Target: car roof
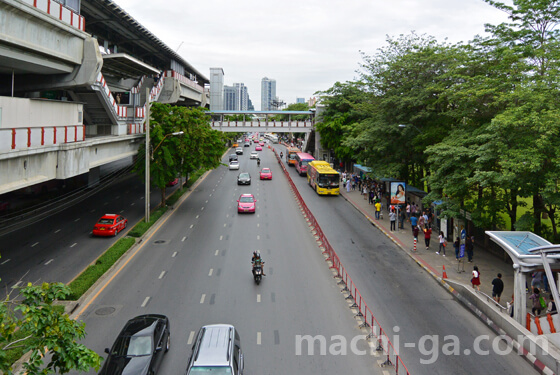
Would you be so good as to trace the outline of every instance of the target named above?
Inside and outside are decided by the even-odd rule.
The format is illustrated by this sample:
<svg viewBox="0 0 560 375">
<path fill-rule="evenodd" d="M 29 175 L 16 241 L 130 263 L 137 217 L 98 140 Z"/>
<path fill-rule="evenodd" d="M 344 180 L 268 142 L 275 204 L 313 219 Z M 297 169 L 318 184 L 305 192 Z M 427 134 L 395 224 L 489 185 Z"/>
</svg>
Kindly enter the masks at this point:
<svg viewBox="0 0 560 375">
<path fill-rule="evenodd" d="M 254 197 L 253 194 L 249 194 L 245 193 L 246 194 L 241 194 L 240 198 L 241 197 Z"/>
<path fill-rule="evenodd" d="M 115 218 L 120 215 L 114 214 L 106 214 L 101 217 L 103 218 Z"/>
<path fill-rule="evenodd" d="M 195 362 L 195 366 L 218 365 L 228 366 L 229 362 L 231 344 L 229 344 L 230 340 L 233 340 L 233 326 L 225 324 L 215 324 L 202 327 L 204 334 L 200 343 L 199 352 Z"/>
</svg>

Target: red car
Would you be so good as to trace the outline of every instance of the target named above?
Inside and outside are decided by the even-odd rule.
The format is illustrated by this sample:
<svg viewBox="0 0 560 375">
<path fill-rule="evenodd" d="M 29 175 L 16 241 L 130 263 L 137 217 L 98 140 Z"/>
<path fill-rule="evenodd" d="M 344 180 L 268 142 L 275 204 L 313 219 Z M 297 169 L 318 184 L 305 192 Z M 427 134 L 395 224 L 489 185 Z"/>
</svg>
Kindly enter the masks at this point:
<svg viewBox="0 0 560 375">
<path fill-rule="evenodd" d="M 262 180 L 266 179 L 271 180 L 272 178 L 272 173 L 270 169 L 268 168 L 263 168 L 260 172 L 260 179 Z"/>
<path fill-rule="evenodd" d="M 127 224 L 127 219 L 120 215 L 114 214 L 106 214 L 100 218 L 98 222 L 95 224 L 93 229 L 92 234 L 96 236 L 115 236 L 121 231 L 126 228 Z"/>
<path fill-rule="evenodd" d="M 245 213 L 243 212 L 255 213 L 256 209 L 256 200 L 252 194 L 241 194 L 240 198 L 237 200 L 238 204 L 238 213 Z"/>
<path fill-rule="evenodd" d="M 258 145 L 255 147 L 256 152 L 257 151 L 262 151 L 262 146 Z"/>
</svg>

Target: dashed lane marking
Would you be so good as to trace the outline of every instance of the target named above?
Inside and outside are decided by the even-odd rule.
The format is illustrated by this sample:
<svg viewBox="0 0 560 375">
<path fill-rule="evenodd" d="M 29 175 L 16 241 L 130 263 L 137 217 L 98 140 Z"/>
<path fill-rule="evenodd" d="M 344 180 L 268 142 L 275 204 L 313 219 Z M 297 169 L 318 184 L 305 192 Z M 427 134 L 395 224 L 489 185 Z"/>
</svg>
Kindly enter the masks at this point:
<svg viewBox="0 0 560 375">
<path fill-rule="evenodd" d="M 148 297 L 145 298 L 141 306 L 141 307 L 145 307 L 148 303 L 150 299 L 149 295 Z"/>
<path fill-rule="evenodd" d="M 191 331 L 188 338 L 187 345 L 191 345 L 193 341 L 195 333 L 195 331 Z"/>
<path fill-rule="evenodd" d="M 218 256 L 219 254 L 219 250 L 216 250 L 215 252 L 215 256 Z"/>
<path fill-rule="evenodd" d="M 71 248 L 75 247 L 77 244 L 78 243 L 74 243 L 69 247 Z"/>
<path fill-rule="evenodd" d="M 184 242 L 185 241 L 187 237 L 185 237 L 187 236 L 183 237 L 181 241 Z"/>
<path fill-rule="evenodd" d="M 213 269 L 210 269 L 209 272 L 208 276 L 212 276 L 213 273 Z"/>
<path fill-rule="evenodd" d="M 45 263 L 45 265 L 49 265 L 50 263 L 54 261 L 54 259 L 51 259 Z"/>
<path fill-rule="evenodd" d="M 34 247 L 40 243 L 38 242 L 37 242 L 32 245 L 30 246 L 33 247 Z"/>
<path fill-rule="evenodd" d="M 172 257 L 176 257 L 177 253 L 178 252 L 174 252 L 172 255 Z"/>
<path fill-rule="evenodd" d="M 206 294 L 202 294 L 200 301 L 200 304 L 203 304 L 206 296 Z"/>
<path fill-rule="evenodd" d="M 261 332 L 259 332 L 261 331 L 257 332 L 257 345 L 261 345 Z"/>
<path fill-rule="evenodd" d="M 257 303 L 260 303 L 261 301 L 261 294 L 257 294 Z"/>
<path fill-rule="evenodd" d="M 1 265 L 3 265 L 9 262 L 11 260 L 9 259 L 6 260 L 1 263 L 0 264 Z"/>
<path fill-rule="evenodd" d="M 162 279 L 166 273 L 166 271 L 162 271 L 160 275 L 159 274 L 159 279 Z"/>
</svg>

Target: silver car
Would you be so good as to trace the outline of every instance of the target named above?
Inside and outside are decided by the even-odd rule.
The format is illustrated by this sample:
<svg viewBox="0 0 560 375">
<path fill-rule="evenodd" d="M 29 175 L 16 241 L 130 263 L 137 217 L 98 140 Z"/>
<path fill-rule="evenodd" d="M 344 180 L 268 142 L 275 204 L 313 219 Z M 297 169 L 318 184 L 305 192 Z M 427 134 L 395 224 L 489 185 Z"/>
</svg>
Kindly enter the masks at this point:
<svg viewBox="0 0 560 375">
<path fill-rule="evenodd" d="M 250 155 L 250 159 L 258 159 L 259 157 L 259 153 L 256 151 L 252 151 Z"/>
<path fill-rule="evenodd" d="M 231 160 L 229 166 L 229 170 L 239 170 L 239 162 L 236 160 Z"/>
</svg>

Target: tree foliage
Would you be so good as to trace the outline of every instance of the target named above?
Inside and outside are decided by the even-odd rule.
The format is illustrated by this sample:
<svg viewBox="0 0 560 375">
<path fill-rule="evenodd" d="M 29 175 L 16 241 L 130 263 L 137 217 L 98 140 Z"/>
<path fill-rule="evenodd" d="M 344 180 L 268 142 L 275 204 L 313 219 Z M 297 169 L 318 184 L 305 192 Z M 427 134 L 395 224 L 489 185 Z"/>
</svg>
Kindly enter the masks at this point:
<svg viewBox="0 0 560 375">
<path fill-rule="evenodd" d="M 0 305 L 0 370 L 5 374 L 11 374 L 13 369 L 8 361 L 8 350 L 21 348 L 23 352 L 31 352 L 30 358 L 24 365 L 25 371 L 29 374 L 48 374 L 53 373 L 64 374 L 74 370 L 86 372 L 93 368 L 99 370 L 101 363 L 101 357 L 94 351 L 77 342 L 85 337 L 85 323 L 73 320 L 59 308 L 55 307 L 54 302 L 67 296 L 70 292 L 69 288 L 65 285 L 60 283 L 45 283 L 33 286 L 30 282 L 27 286 L 13 290 L 19 290 L 19 296 L 12 299 L 9 294 Z M 25 336 L 18 338 L 15 332 L 24 332 Z"/>
</svg>

